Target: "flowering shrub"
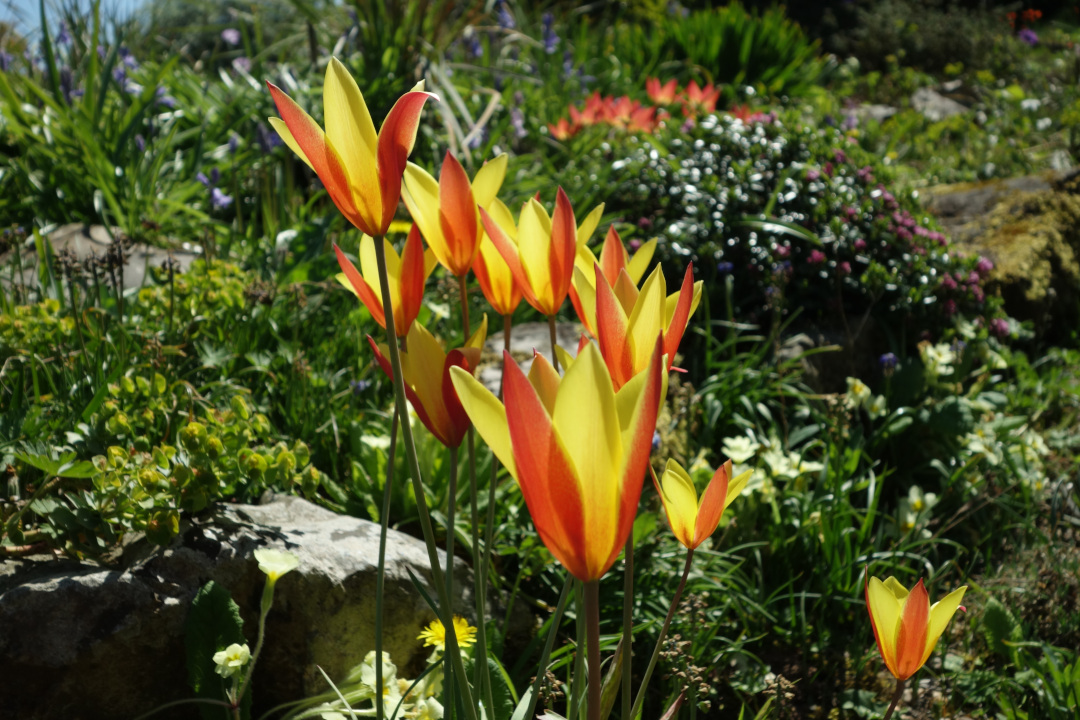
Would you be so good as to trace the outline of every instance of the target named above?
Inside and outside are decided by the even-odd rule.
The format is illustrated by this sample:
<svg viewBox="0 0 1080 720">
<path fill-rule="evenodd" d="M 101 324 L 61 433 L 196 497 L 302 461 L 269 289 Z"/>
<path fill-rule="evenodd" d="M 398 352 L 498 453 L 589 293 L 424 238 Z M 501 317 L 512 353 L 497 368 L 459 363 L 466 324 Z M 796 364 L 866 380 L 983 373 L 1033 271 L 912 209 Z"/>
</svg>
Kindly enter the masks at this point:
<svg viewBox="0 0 1080 720">
<path fill-rule="evenodd" d="M 957 313 L 990 318 L 997 315 L 996 303 L 987 299 L 981 283 L 992 266 L 986 259 L 957 257 L 931 219 L 921 212 L 914 195 L 895 194 L 879 176 L 880 167 L 836 128 L 789 127 L 767 115 L 749 123 L 728 115 L 711 115 L 687 130 L 669 128 L 657 132 L 657 143 L 669 151 L 665 156 L 648 143 L 629 140 L 626 156 L 613 164 L 624 181 L 611 198 L 607 209 L 624 213 L 623 219 L 661 238 L 657 251 L 660 261 L 693 259 L 712 294 L 713 307 L 723 307 L 721 277 L 733 275 L 735 311 L 740 317 L 756 319 L 785 306 L 800 307 L 808 320 L 819 321 L 843 310 L 861 314 L 871 307 L 875 312 L 912 318 L 920 329 L 936 329 Z"/>
</svg>

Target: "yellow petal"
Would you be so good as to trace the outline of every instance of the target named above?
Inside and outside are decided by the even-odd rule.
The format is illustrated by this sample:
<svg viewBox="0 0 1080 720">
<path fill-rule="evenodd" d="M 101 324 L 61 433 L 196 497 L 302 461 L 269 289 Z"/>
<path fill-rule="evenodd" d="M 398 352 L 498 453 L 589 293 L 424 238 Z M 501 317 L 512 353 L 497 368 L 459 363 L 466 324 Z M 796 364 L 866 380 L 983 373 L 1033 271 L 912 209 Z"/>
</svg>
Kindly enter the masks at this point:
<svg viewBox="0 0 1080 720">
<path fill-rule="evenodd" d="M 659 265 L 646 280 L 639 293 L 628 322 L 629 334 L 633 348 L 635 370 L 640 371 L 648 365 L 650 356 L 663 329 L 664 307 L 666 287 L 661 267 Z"/>
<path fill-rule="evenodd" d="M 517 228 L 512 215 L 508 207 L 500 200 L 496 197 L 486 209 L 490 215 L 507 236 L 516 242 L 517 236 Z"/>
<path fill-rule="evenodd" d="M 482 322 L 478 328 L 466 342 L 464 347 L 471 348 L 483 349 L 486 340 L 488 329 L 488 321 L 486 313 L 483 313 Z"/>
<path fill-rule="evenodd" d="M 418 322 L 414 322 L 409 331 L 407 338 L 408 351 L 401 353 L 402 372 L 405 382 L 413 388 L 433 422 L 444 427 L 448 424 L 445 404 L 442 399 L 442 375 L 446 357 L 444 350 L 436 338 Z"/>
<path fill-rule="evenodd" d="M 680 292 L 674 292 L 666 299 L 665 312 L 665 321 L 664 325 L 665 329 L 670 326 L 672 320 L 678 303 Z M 698 306 L 701 300 L 703 281 L 696 281 L 693 286 L 694 291 L 689 316 L 692 317 Z"/>
<path fill-rule="evenodd" d="M 310 169 L 314 170 L 311 162 L 306 156 L 295 139 L 285 122 L 279 118 L 273 117 L 268 119 L 270 124 L 289 148 L 307 164 Z"/>
<path fill-rule="evenodd" d="M 580 224 L 577 230 L 576 237 L 576 241 L 578 246 L 586 245 L 594 232 L 600 221 L 604 210 L 604 203 L 601 203 L 588 214 Z"/>
<path fill-rule="evenodd" d="M 753 470 L 747 470 L 729 481 L 727 496 L 724 505 L 725 509 L 731 505 L 733 501 L 739 497 L 746 486 L 752 474 Z"/>
<path fill-rule="evenodd" d="M 477 204 L 490 212 L 489 207 L 495 199 L 497 194 L 503 183 L 505 178 L 508 160 L 508 156 L 503 153 L 483 165 L 478 171 L 472 182 L 473 197 Z"/>
<path fill-rule="evenodd" d="M 614 541 L 618 516 L 618 497 L 623 453 L 612 381 L 597 347 L 591 344 L 585 347 L 560 383 L 553 420 L 557 434 L 566 450 L 581 488 L 582 504 L 585 510 L 584 526 L 589 530 L 590 544 L 605 561 Z"/>
<path fill-rule="evenodd" d="M 551 247 L 551 221 L 545 209 L 532 197 L 523 207 L 519 221 L 518 234 L 518 246 L 522 265 L 534 295 L 543 302 L 550 300 L 553 293 L 549 259 Z"/>
<path fill-rule="evenodd" d="M 894 576 L 889 576 L 883 583 L 884 587 L 888 589 L 895 597 L 898 604 L 902 606 L 903 602 L 907 597 L 909 592 Z"/>
<path fill-rule="evenodd" d="M 968 586 L 962 586 L 940 600 L 931 607 L 929 624 L 927 634 L 927 643 L 921 664 L 924 664 L 934 649 L 941 635 L 959 607 Z"/>
<path fill-rule="evenodd" d="M 582 270 L 579 266 L 575 265 L 574 269 L 573 286 L 579 297 L 581 308 L 585 316 L 583 320 L 590 333 L 594 333 L 597 327 L 596 314 L 596 290 L 594 284 L 588 280 L 591 273 L 595 278 L 595 269 L 590 269 L 588 273 Z"/>
<path fill-rule="evenodd" d="M 634 284 L 637 285 L 640 281 L 648 267 L 654 255 L 658 240 L 654 238 L 641 245 L 637 251 L 630 260 L 626 268 L 629 275 Z"/>
<path fill-rule="evenodd" d="M 381 286 L 378 271 L 374 239 L 366 234 L 361 237 L 359 251 L 360 271 L 365 281 L 372 289 L 376 296 L 382 299 Z M 400 311 L 401 299 L 400 291 L 401 271 L 401 262 L 400 257 L 388 239 L 383 239 L 391 303 L 395 312 Z"/>
<path fill-rule="evenodd" d="M 550 362 L 542 354 L 536 354 L 531 365 L 528 378 L 549 415 L 553 415 L 561 378 Z"/>
<path fill-rule="evenodd" d="M 560 345 L 555 345 L 555 354 L 560 367 L 561 367 L 565 373 L 573 364 L 576 358 L 568 351 Z"/>
<path fill-rule="evenodd" d="M 477 431 L 492 450 L 494 454 L 516 480 L 518 477 L 513 454 L 505 408 L 498 399 L 467 371 L 458 367 L 452 367 L 450 371 L 453 384 L 459 400 Z"/>
<path fill-rule="evenodd" d="M 381 217 L 381 195 L 377 171 L 377 134 L 363 97 L 354 79 L 342 63 L 332 57 L 327 67 L 323 91 L 325 129 L 328 141 L 340 155 L 349 177 L 355 202 L 363 215 L 368 218 Z"/>
<path fill-rule="evenodd" d="M 440 211 L 439 182 L 422 168 L 410 162 L 407 166 L 403 177 L 402 198 L 410 214 L 430 248 L 445 268 L 451 260 L 449 248 L 443 235 L 439 218 Z"/>
<path fill-rule="evenodd" d="M 698 506 L 698 497 L 692 480 L 687 472 L 675 461 L 668 459 L 661 481 L 662 498 L 671 529 L 678 539 L 688 545 L 693 542 Z"/>
<path fill-rule="evenodd" d="M 867 595 L 869 608 L 880 643 L 880 650 L 887 666 L 892 672 L 895 666 L 896 640 L 901 614 L 901 604 L 898 600 L 894 590 L 888 587 L 875 577 L 871 577 L 867 586 Z"/>
</svg>

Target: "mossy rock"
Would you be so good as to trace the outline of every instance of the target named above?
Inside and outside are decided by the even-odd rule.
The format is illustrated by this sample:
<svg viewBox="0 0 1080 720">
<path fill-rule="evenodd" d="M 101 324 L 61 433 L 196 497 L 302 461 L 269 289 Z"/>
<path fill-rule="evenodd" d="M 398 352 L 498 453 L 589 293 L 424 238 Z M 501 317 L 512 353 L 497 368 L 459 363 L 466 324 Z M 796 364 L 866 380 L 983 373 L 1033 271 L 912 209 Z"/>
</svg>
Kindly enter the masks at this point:
<svg viewBox="0 0 1080 720">
<path fill-rule="evenodd" d="M 1020 178 L 983 187 L 957 186 L 935 189 L 930 207 L 940 213 L 958 251 L 988 257 L 995 265 L 987 280 L 987 291 L 998 293 L 1004 300 L 1006 312 L 1017 319 L 1032 321 L 1037 335 L 1046 340 L 1064 339 L 1078 327 L 1080 303 L 1080 171 L 1067 174 L 1032 178 Z M 944 210 L 964 207 L 964 200 L 970 200 L 969 212 Z"/>
</svg>

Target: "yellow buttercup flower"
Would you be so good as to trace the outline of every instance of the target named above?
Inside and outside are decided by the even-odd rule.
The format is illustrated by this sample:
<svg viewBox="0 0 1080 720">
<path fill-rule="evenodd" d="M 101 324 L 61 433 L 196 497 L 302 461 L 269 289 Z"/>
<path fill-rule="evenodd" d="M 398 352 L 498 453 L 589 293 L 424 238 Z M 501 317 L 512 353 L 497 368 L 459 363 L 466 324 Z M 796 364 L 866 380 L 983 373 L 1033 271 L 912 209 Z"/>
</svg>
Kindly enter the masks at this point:
<svg viewBox="0 0 1080 720">
<path fill-rule="evenodd" d="M 441 620 L 435 619 L 419 634 L 418 639 L 424 640 L 424 646 L 433 646 L 440 652 L 445 651 L 446 629 Z M 470 648 L 475 642 L 477 629 L 469 625 L 467 621 L 461 616 L 454 616 L 453 621 L 455 634 L 460 648 Z"/>
</svg>

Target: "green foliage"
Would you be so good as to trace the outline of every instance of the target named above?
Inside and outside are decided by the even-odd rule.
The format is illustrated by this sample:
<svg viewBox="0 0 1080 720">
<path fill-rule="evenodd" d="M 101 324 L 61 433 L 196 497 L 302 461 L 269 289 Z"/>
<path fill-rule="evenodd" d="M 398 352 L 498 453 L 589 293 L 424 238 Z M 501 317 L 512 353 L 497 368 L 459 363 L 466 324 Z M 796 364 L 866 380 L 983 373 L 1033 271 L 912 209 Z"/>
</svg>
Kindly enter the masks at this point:
<svg viewBox="0 0 1080 720">
<path fill-rule="evenodd" d="M 983 608 L 983 615 L 981 629 L 988 644 L 994 652 L 1006 659 L 1015 659 L 1015 650 L 1010 646 L 1023 640 L 1021 627 L 1014 615 L 1000 602 L 994 598 L 990 598 Z"/>
</svg>

